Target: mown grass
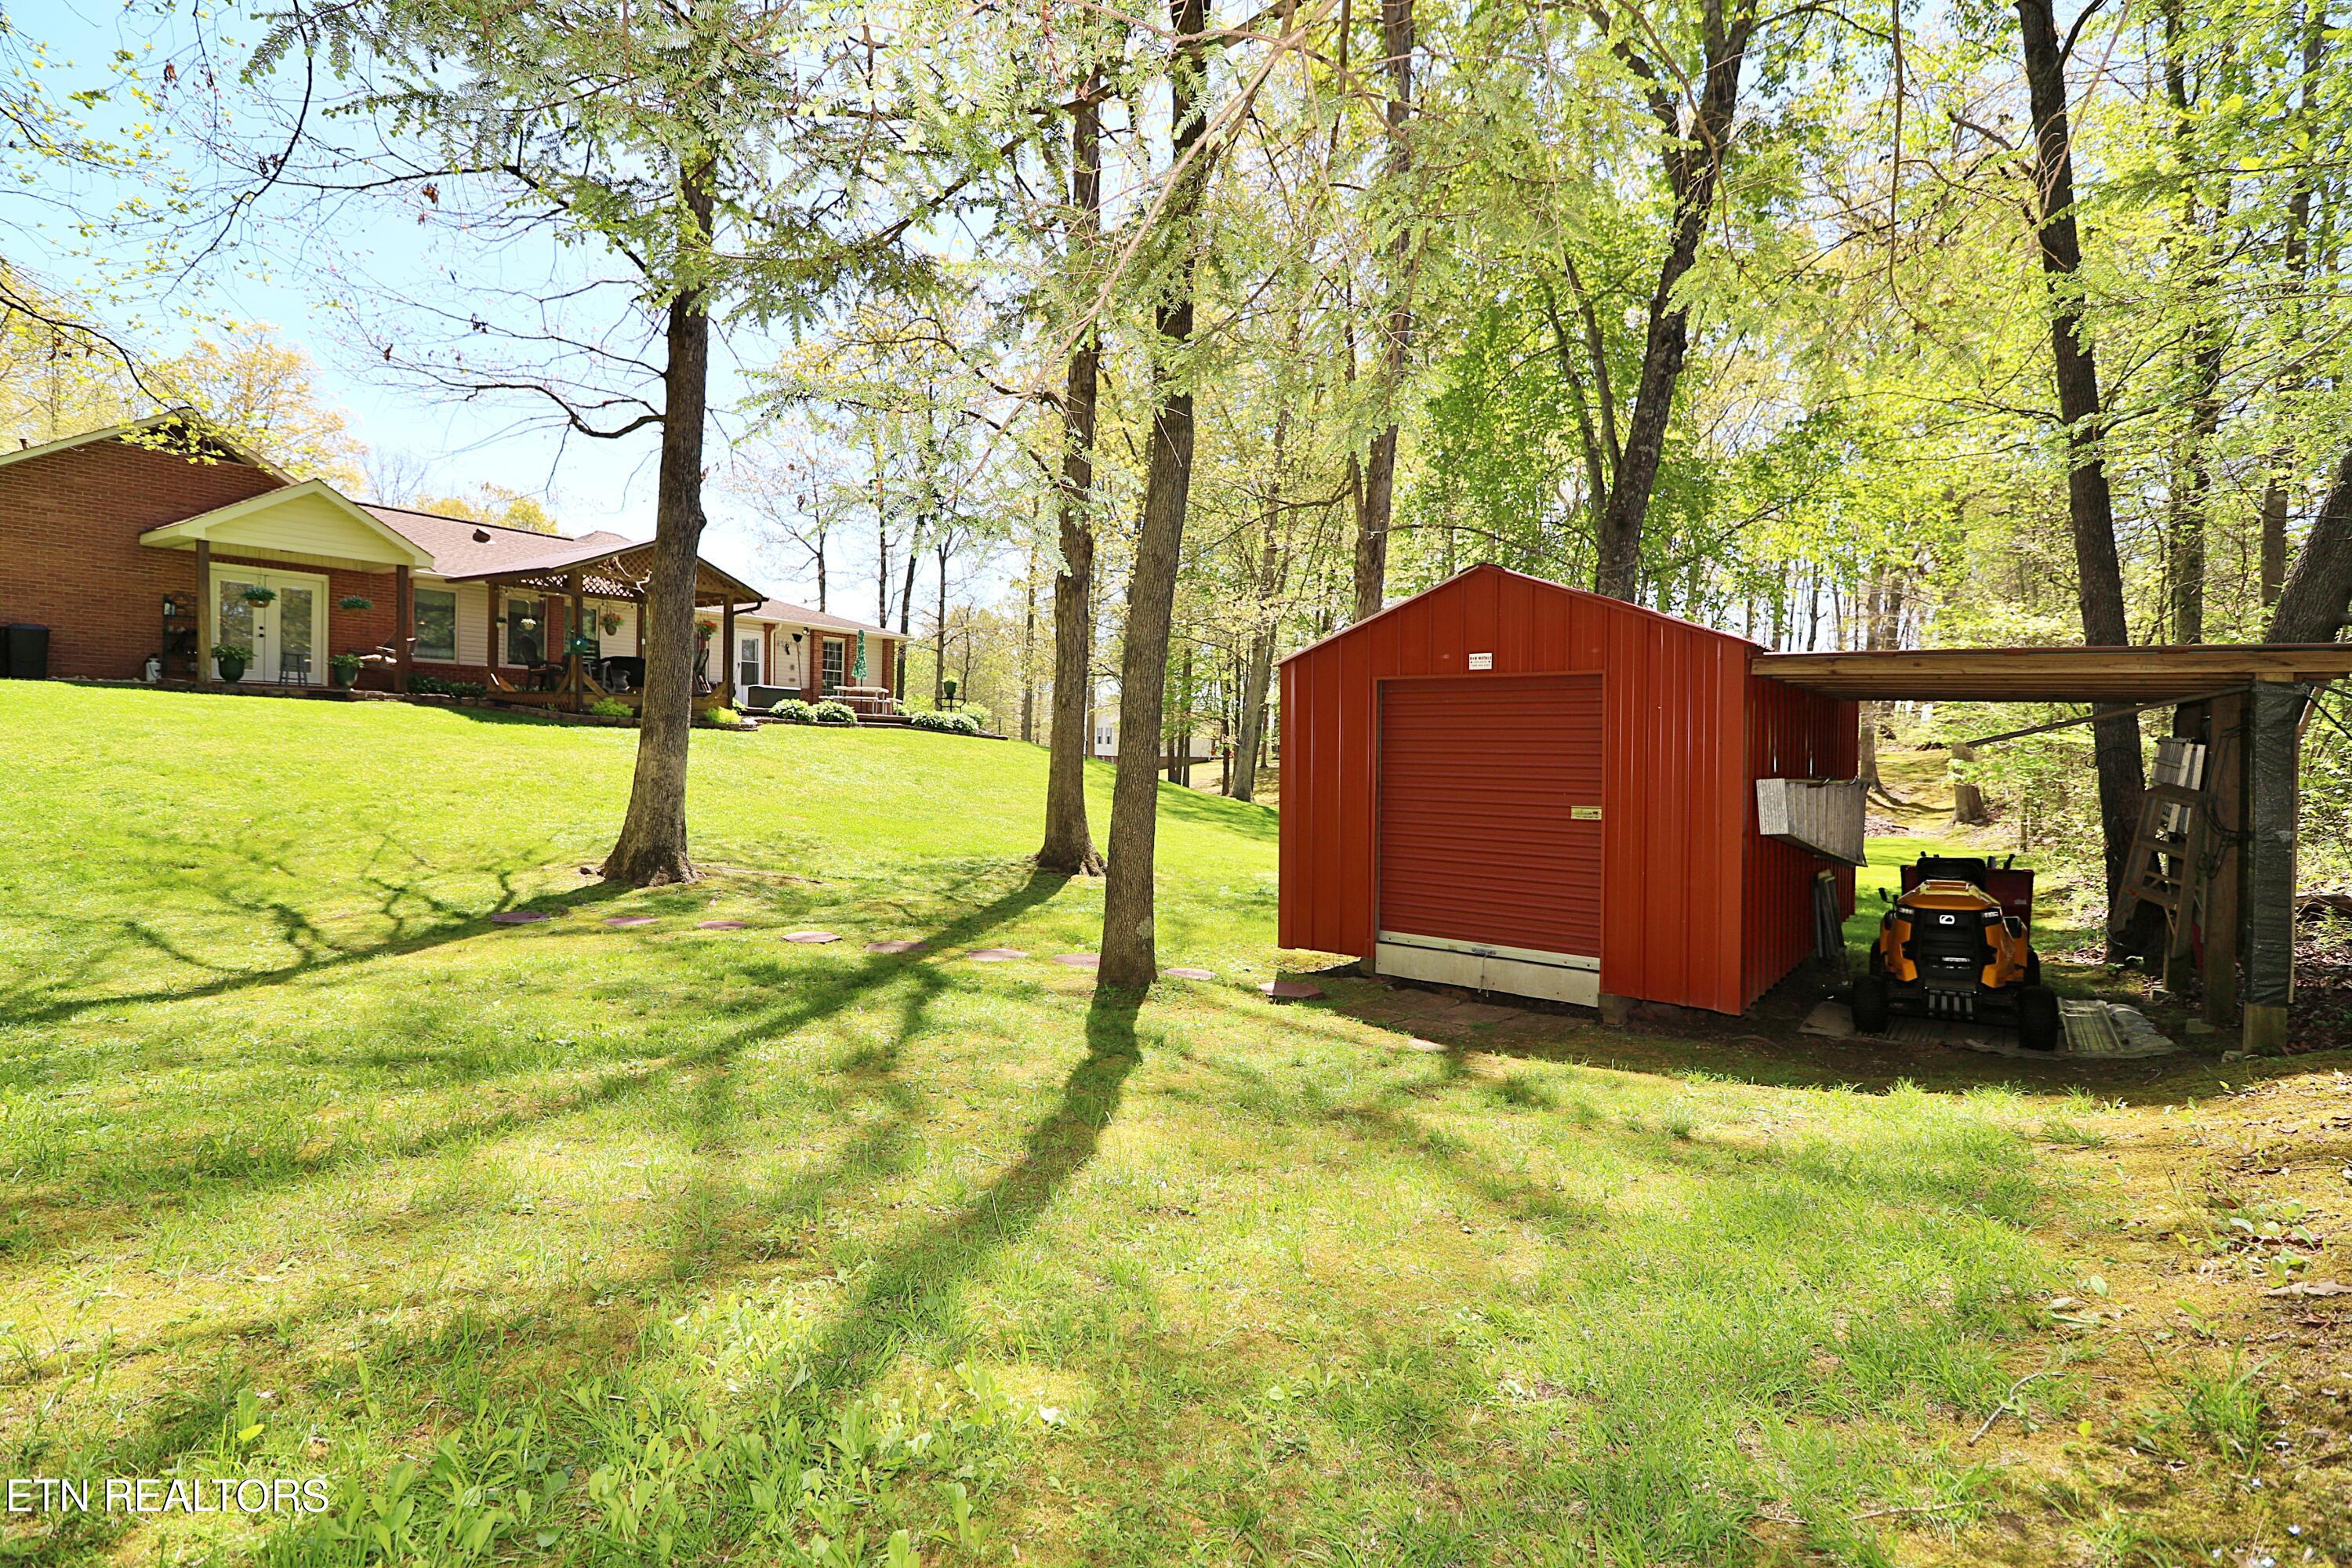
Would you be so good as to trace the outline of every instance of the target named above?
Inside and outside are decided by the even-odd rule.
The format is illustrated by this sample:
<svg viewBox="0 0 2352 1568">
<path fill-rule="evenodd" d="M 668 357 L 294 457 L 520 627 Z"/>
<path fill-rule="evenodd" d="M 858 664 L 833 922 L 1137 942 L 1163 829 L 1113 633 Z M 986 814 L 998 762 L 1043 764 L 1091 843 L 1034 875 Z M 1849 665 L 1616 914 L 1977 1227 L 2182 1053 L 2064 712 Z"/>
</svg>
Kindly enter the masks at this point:
<svg viewBox="0 0 2352 1568">
<path fill-rule="evenodd" d="M 1629 1071 L 1603 1065 L 1623 1039 L 1576 1020 L 1387 1022 L 1374 986 L 1334 982 L 1334 1005 L 1277 1009 L 1250 987 L 1274 973 L 1275 820 L 1265 809 L 1163 789 L 1161 952 L 1222 977 L 1120 999 L 1045 958 L 1094 945 L 1100 889 L 1030 871 L 1044 763 L 1032 748 L 909 733 L 697 734 L 690 807 L 708 883 L 626 894 L 583 878 L 619 816 L 634 737 L 455 711 L 0 685 L 0 1469 L 16 1476 L 325 1476 L 336 1501 L 318 1519 L 10 1515 L 0 1544 L 30 1561 L 749 1563 L 1867 1563 L 1948 1553 L 2002 1503 L 2000 1476 L 1968 1436 L 2005 1402 L 2050 1420 L 2082 1396 L 2065 1373 L 2011 1389 L 2047 1346 L 2047 1297 L 2080 1271 L 2062 1240 L 2079 1199 L 2042 1128 L 2098 1118 L 2100 1107 L 2019 1092 L 1787 1087 L 1784 1073 Z M 2226 1388 L 2180 1410 L 2183 1434 L 2245 1426 Z M 985 966 L 956 956 L 982 945 L 1028 949 L 1031 960 Z M 538 926 L 487 922 L 516 905 L 562 911 Z M 882 937 L 924 937 L 919 953 L 866 954 Z M 780 940 L 812 926 L 845 935 L 831 947 Z"/>
</svg>

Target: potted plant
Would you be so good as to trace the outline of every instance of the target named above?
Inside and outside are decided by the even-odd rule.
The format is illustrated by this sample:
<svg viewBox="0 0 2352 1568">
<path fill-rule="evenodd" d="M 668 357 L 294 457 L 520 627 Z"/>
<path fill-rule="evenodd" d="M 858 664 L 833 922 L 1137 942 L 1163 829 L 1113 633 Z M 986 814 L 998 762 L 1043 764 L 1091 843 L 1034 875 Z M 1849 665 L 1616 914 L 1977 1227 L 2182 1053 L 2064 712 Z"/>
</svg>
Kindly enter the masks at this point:
<svg viewBox="0 0 2352 1568">
<path fill-rule="evenodd" d="M 249 584 L 241 591 L 240 596 L 245 603 L 258 608 L 272 603 L 278 595 L 275 590 L 260 584 Z"/>
<path fill-rule="evenodd" d="M 348 595 L 338 600 L 338 608 L 352 612 L 362 612 L 373 608 L 373 601 L 364 595 Z"/>
<path fill-rule="evenodd" d="M 211 656 L 216 663 L 222 680 L 233 683 L 239 681 L 246 671 L 250 657 L 250 649 L 244 646 L 224 642 L 213 646 Z"/>
<path fill-rule="evenodd" d="M 623 624 L 622 618 L 618 613 L 608 610 L 602 615 L 601 623 L 604 634 L 608 636 L 617 636 Z"/>
<path fill-rule="evenodd" d="M 347 689 L 351 687 L 357 675 L 366 661 L 364 656 L 357 652 L 346 651 L 332 656 L 329 662 L 332 679 L 332 685 L 337 689 Z"/>
</svg>

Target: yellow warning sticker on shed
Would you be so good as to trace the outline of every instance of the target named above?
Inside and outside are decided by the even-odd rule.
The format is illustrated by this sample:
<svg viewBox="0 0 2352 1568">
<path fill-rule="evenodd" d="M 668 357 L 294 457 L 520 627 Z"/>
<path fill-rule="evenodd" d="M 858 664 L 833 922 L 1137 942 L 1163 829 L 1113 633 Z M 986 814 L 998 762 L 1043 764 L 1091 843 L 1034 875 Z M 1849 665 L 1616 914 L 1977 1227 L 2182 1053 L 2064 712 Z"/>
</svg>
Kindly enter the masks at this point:
<svg viewBox="0 0 2352 1568">
<path fill-rule="evenodd" d="M 1585 821 L 1599 821 L 1602 819 L 1602 811 L 1600 805 L 1577 805 L 1571 807 L 1570 815 L 1571 820 Z"/>
</svg>

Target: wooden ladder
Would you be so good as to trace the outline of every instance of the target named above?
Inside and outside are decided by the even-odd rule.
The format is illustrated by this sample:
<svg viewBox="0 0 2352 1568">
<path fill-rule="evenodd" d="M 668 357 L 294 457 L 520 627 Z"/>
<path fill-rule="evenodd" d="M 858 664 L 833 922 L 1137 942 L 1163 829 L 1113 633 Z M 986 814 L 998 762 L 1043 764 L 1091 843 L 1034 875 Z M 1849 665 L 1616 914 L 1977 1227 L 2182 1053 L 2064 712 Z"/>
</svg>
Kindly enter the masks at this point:
<svg viewBox="0 0 2352 1568">
<path fill-rule="evenodd" d="M 2174 737 L 2159 741 L 2156 780 L 2145 792 L 2141 816 L 2126 863 L 2124 888 L 2132 897 L 2163 910 L 2168 926 L 2164 966 L 2168 987 L 2178 993 L 2185 984 L 2194 934 L 2202 917 L 2208 860 L 2212 845 L 2212 799 L 2202 784 L 2208 758 L 2203 745 Z"/>
</svg>

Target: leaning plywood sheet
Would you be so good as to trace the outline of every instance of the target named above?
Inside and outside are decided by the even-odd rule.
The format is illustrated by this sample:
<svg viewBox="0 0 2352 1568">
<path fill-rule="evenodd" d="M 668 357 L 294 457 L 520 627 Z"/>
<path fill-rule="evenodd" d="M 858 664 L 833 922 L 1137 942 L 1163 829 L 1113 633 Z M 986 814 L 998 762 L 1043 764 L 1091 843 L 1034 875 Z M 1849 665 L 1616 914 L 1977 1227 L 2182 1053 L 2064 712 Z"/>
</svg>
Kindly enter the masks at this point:
<svg viewBox="0 0 2352 1568">
<path fill-rule="evenodd" d="M 1794 844 L 1831 859 L 1856 867 L 1864 864 L 1864 785 L 1861 781 L 1769 778 L 1756 782 L 1760 830 L 1768 837 Z"/>
</svg>

